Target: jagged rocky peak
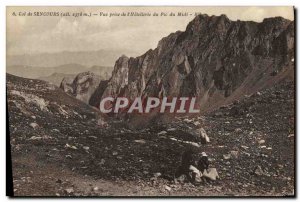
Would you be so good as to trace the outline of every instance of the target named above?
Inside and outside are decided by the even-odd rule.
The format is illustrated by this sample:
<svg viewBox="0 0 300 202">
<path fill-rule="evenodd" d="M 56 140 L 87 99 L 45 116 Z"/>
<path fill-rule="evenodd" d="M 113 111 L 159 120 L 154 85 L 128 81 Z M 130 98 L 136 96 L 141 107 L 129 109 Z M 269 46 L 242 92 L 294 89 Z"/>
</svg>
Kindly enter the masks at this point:
<svg viewBox="0 0 300 202">
<path fill-rule="evenodd" d="M 101 80 L 100 76 L 96 75 L 89 71 L 87 72 L 83 72 L 78 74 L 73 80 L 68 78 L 64 78 L 61 83 L 60 88 L 64 90 L 67 93 L 86 103 L 89 103 L 90 98 L 97 88 Z"/>
<path fill-rule="evenodd" d="M 211 30 L 217 31 L 219 33 L 225 32 L 231 22 L 226 15 L 216 16 L 209 16 L 205 14 L 203 14 L 196 16 L 188 25 L 186 31 L 186 32 L 190 32 L 196 34 L 198 34 L 204 31 Z"/>
<path fill-rule="evenodd" d="M 265 18 L 262 23 L 263 25 L 268 26 L 270 27 L 268 28 L 275 29 L 285 29 L 292 21 L 279 16 L 277 17 L 269 18 Z"/>
<path fill-rule="evenodd" d="M 186 31 L 178 31 L 160 40 L 156 49 L 148 51 L 144 54 L 135 58 L 121 57 L 116 61 L 114 70 L 101 97 L 112 96 L 124 96 L 130 98 L 141 96 L 196 96 L 202 110 L 214 108 L 228 102 L 241 98 L 245 94 L 253 93 L 261 88 L 273 85 L 284 77 L 279 74 L 290 70 L 294 65 L 293 61 L 294 55 L 294 22 L 280 17 L 266 19 L 262 22 L 244 21 L 232 21 L 224 15 L 218 16 L 199 15 L 187 25 Z M 279 72 L 274 77 L 273 71 Z"/>
<path fill-rule="evenodd" d="M 106 90 L 104 93 L 104 94 L 109 95 L 114 97 L 118 95 L 119 94 L 121 89 L 125 87 L 128 83 L 128 70 L 129 72 L 128 65 L 129 59 L 127 56 L 123 55 L 116 61 L 112 75 L 113 75 L 110 80 Z"/>
</svg>

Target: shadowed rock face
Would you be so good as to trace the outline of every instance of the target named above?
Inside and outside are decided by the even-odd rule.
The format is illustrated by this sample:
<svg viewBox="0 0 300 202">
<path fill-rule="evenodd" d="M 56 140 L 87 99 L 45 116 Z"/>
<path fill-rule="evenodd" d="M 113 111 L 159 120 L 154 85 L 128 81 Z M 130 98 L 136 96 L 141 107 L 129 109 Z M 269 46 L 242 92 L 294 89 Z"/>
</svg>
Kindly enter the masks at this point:
<svg viewBox="0 0 300 202">
<path fill-rule="evenodd" d="M 91 72 L 84 72 L 77 75 L 74 80 L 68 78 L 64 78 L 61 83 L 60 88 L 64 90 L 64 92 L 65 92 L 88 104 L 91 97 L 97 88 L 101 80 L 100 77 Z"/>
<path fill-rule="evenodd" d="M 185 32 L 177 31 L 162 39 L 158 44 L 157 48 L 135 58 L 121 57 L 116 61 L 112 75 L 102 95 L 97 95 L 101 98 L 109 96 L 124 96 L 129 98 L 153 96 L 157 97 L 168 96 L 196 96 L 202 110 L 208 110 L 239 98 L 245 94 L 251 94 L 262 88 L 270 86 L 283 78 L 282 74 L 294 67 L 294 22 L 280 17 L 269 18 L 260 23 L 249 21 L 231 21 L 225 15 L 217 16 L 200 15 L 188 24 Z M 276 71 L 276 76 L 271 73 Z"/>
<path fill-rule="evenodd" d="M 100 103 L 101 99 L 101 95 L 102 96 L 104 91 L 106 88 L 109 81 L 110 80 L 102 80 L 97 88 L 91 96 L 89 100 L 89 104 L 92 106 L 94 106 L 98 108 L 99 108 Z"/>
</svg>

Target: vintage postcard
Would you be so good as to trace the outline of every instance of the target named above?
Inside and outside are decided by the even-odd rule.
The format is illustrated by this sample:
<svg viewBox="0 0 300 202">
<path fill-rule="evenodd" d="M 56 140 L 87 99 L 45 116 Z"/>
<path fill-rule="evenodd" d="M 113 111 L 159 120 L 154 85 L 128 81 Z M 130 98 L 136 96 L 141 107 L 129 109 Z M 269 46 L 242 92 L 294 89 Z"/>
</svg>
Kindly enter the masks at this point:
<svg viewBox="0 0 300 202">
<path fill-rule="evenodd" d="M 6 35 L 6 76 L 7 98 L 7 196 L 102 197 L 246 197 L 295 197 L 295 36 L 294 7 L 204 7 L 162 6 L 158 7 L 66 6 L 7 6 L 6 11 L 7 20 Z"/>
</svg>

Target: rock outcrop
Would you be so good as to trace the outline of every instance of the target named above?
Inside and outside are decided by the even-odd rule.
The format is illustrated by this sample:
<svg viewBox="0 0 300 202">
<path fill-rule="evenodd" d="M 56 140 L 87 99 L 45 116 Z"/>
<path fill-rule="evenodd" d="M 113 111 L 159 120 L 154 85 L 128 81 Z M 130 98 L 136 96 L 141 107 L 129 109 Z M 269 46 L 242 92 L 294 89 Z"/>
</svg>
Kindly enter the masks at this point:
<svg viewBox="0 0 300 202">
<path fill-rule="evenodd" d="M 102 95 L 97 97 L 103 98 L 107 96 L 134 98 L 138 96 L 146 97 L 151 96 L 157 97 L 168 96 L 182 96 L 189 97 L 194 96 L 198 98 L 198 103 L 203 111 L 210 110 L 240 98 L 244 95 L 253 93 L 260 89 L 272 85 L 285 77 L 283 73 L 294 67 L 294 21 L 287 20 L 281 17 L 268 18 L 259 23 L 250 21 L 231 21 L 225 15 L 217 16 L 199 15 L 188 24 L 185 32 L 177 31 L 162 39 L 154 50 L 151 49 L 144 54 L 135 58 L 123 56 L 116 61 L 112 75 L 105 89 Z M 271 73 L 277 71 L 276 75 Z"/>
<path fill-rule="evenodd" d="M 99 84 L 100 84 L 101 78 L 93 73 L 89 71 L 88 72 L 84 72 L 77 75 L 74 80 L 73 80 L 69 78 L 64 78 L 61 83 L 60 88 L 62 89 L 67 93 L 88 104 L 89 104 L 90 99 L 93 94 L 97 89 Z"/>
</svg>

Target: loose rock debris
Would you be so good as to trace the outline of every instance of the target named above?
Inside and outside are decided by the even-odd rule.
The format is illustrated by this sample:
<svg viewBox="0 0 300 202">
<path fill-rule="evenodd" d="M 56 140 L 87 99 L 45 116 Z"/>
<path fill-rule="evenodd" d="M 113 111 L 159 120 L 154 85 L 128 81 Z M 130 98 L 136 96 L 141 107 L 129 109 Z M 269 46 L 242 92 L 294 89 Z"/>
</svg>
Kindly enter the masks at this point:
<svg viewBox="0 0 300 202">
<path fill-rule="evenodd" d="M 294 183 L 294 146 L 293 101 L 287 104 L 287 100 L 293 100 L 293 83 L 285 83 L 266 90 L 258 97 L 249 96 L 238 102 L 208 113 L 200 117 L 189 118 L 189 123 L 183 121 L 187 117 L 177 117 L 173 122 L 153 124 L 142 129 L 132 129 L 116 120 L 105 120 L 110 126 L 102 128 L 97 125 L 98 116 L 97 111 L 57 90 L 50 90 L 44 82 L 35 80 L 33 84 L 27 80 L 14 77 L 8 77 L 8 99 L 11 147 L 13 158 L 14 185 L 15 195 L 29 195 L 28 190 L 34 190 L 37 195 L 47 194 L 64 196 L 69 195 L 97 195 L 91 188 L 99 187 L 97 194 L 103 193 L 101 184 L 90 186 L 87 192 L 80 191 L 79 186 L 73 181 L 66 182 L 65 176 L 60 173 L 67 170 L 74 176 L 82 176 L 81 182 L 86 179 L 110 181 L 115 187 L 117 182 L 128 184 L 133 183 L 129 189 L 142 185 L 147 188 L 167 194 L 164 184 L 171 188 L 171 194 L 198 195 L 223 195 L 227 193 L 238 195 L 245 193 L 249 195 L 293 195 Z M 181 163 L 181 154 L 190 149 L 194 150 L 198 157 L 204 156 L 203 151 L 207 154 L 210 166 L 203 171 L 192 163 L 187 165 L 186 174 L 179 177 L 185 178 L 184 183 L 174 184 L 174 173 Z M 25 99 L 17 94 L 9 93 L 12 89 L 29 94 L 34 94 L 45 101 L 47 110 L 43 110 L 33 102 L 27 103 Z M 200 136 L 198 132 L 200 128 L 204 129 L 210 140 L 208 144 L 201 144 Z M 197 172 L 190 165 L 202 172 L 201 180 L 198 184 Z M 63 105 L 68 117 L 58 108 Z M 29 123 L 38 123 L 38 127 L 34 129 Z M 42 171 L 41 165 L 48 166 L 43 173 L 37 173 Z M 63 183 L 56 183 L 57 178 L 61 179 Z M 48 169 L 52 165 L 60 169 Z M 56 177 L 52 179 L 48 178 L 52 173 Z M 208 177 L 216 171 L 215 180 L 213 176 Z M 258 140 L 266 140 L 261 145 Z M 186 143 L 187 142 L 196 143 L 200 146 Z M 36 166 L 31 162 L 40 162 Z M 74 191 L 65 191 L 72 187 Z M 207 177 L 209 185 L 204 182 Z M 81 117 L 86 116 L 85 122 Z M 31 177 L 29 181 L 24 177 Z M 15 84 L 20 81 L 22 85 Z M 198 121 L 199 125 L 193 124 Z M 35 160 L 29 161 L 30 157 Z"/>
</svg>

